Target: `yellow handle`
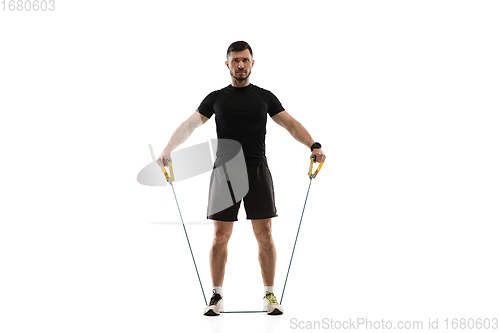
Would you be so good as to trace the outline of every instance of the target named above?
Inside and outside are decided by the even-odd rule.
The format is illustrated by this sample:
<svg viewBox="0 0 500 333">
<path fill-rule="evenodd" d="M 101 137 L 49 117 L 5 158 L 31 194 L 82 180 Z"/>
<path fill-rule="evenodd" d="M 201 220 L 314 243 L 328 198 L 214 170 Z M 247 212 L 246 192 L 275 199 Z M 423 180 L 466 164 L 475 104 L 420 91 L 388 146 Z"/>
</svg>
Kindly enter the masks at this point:
<svg viewBox="0 0 500 333">
<path fill-rule="evenodd" d="M 314 156 L 311 158 L 310 165 L 308 175 L 311 178 L 315 178 L 322 167 L 324 163 L 325 162 L 321 162 L 318 167 L 314 173 L 312 173 L 313 165 L 316 156 Z"/>
<path fill-rule="evenodd" d="M 168 160 L 168 165 L 170 173 L 171 176 L 170 177 L 166 170 L 163 166 L 161 167 L 162 171 L 163 172 L 165 176 L 167 181 L 169 182 L 173 182 L 175 180 L 174 177 L 172 166 L 172 164 L 171 160 Z"/>
</svg>

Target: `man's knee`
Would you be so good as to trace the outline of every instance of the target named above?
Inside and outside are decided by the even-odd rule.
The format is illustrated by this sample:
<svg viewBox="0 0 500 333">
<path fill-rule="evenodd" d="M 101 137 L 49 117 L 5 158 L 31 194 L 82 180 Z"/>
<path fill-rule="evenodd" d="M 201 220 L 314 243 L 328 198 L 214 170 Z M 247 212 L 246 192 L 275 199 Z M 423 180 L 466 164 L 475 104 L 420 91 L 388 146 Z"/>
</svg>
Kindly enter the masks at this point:
<svg viewBox="0 0 500 333">
<path fill-rule="evenodd" d="M 227 244 L 231 236 L 232 232 L 232 225 L 226 224 L 216 224 L 214 232 L 214 245 L 223 245 Z"/>
<path fill-rule="evenodd" d="M 258 242 L 264 244 L 270 244 L 272 241 L 272 231 L 271 222 L 267 223 L 261 222 L 263 223 L 258 223 L 258 225 L 254 230 L 255 236 Z"/>
</svg>

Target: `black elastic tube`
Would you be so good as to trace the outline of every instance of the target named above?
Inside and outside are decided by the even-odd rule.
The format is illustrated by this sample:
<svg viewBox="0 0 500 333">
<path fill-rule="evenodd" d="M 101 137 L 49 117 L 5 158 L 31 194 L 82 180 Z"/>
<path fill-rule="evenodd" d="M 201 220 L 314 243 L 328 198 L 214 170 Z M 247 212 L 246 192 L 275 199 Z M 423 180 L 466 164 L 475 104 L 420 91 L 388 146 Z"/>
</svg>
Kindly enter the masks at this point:
<svg viewBox="0 0 500 333">
<path fill-rule="evenodd" d="M 188 236 L 180 209 L 176 196 L 174 188 L 172 182 L 170 182 L 174 195 L 174 196 L 179 212 L 186 237 L 189 247 L 194 264 L 198 278 L 203 295 L 204 300 L 206 305 L 208 305 L 205 295 L 200 277 L 198 271 L 194 256 L 192 250 L 189 240 Z"/>
<path fill-rule="evenodd" d="M 266 312 L 268 311 L 262 310 L 258 311 L 223 311 L 220 313 L 261 313 Z"/>
<path fill-rule="evenodd" d="M 312 177 L 310 177 L 310 181 L 303 209 L 298 228 L 297 233 L 295 240 L 288 269 L 284 285 L 283 290 L 280 301 L 280 304 L 282 304 L 282 302 L 285 290 L 288 277 L 295 249 L 299 233 L 301 224 L 305 209 L 312 181 Z"/>
</svg>

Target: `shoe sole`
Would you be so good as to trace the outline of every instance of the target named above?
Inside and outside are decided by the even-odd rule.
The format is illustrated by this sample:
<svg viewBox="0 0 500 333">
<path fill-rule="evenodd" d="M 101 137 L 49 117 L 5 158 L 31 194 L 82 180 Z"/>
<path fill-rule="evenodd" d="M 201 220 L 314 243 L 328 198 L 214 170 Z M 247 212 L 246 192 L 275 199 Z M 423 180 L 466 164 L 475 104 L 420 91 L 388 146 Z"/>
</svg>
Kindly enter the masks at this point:
<svg viewBox="0 0 500 333">
<path fill-rule="evenodd" d="M 206 316 L 219 316 L 220 314 L 221 313 L 217 313 L 211 309 L 210 309 L 205 313 L 203 314 Z"/>
<path fill-rule="evenodd" d="M 283 312 L 276 308 L 271 312 L 266 313 L 269 315 L 282 315 L 283 313 Z"/>
</svg>

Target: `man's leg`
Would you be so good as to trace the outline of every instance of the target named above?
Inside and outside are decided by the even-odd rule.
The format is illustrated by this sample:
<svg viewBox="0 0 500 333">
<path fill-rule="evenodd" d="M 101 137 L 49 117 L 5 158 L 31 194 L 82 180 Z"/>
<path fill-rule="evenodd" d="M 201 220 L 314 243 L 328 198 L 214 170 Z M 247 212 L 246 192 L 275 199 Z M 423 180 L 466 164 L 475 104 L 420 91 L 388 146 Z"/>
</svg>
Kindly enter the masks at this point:
<svg viewBox="0 0 500 333">
<path fill-rule="evenodd" d="M 227 261 L 227 245 L 233 230 L 233 222 L 219 221 L 214 221 L 214 237 L 212 245 L 210 252 L 210 264 L 213 286 L 222 286 L 224 277 L 225 269 L 225 265 Z"/>
<path fill-rule="evenodd" d="M 279 315 L 283 314 L 283 307 L 278 303 L 274 293 L 274 282 L 276 263 L 276 251 L 272 236 L 272 218 L 259 220 L 252 220 L 253 230 L 257 240 L 259 249 L 259 258 L 264 286 L 265 295 L 263 299 L 264 311 L 266 311 L 268 315 Z"/>
<path fill-rule="evenodd" d="M 276 251 L 272 236 L 272 218 L 266 219 L 252 220 L 252 225 L 254 233 L 258 243 L 258 253 L 264 286 L 274 286 L 275 271 L 276 265 Z"/>
<path fill-rule="evenodd" d="M 213 286 L 213 294 L 208 305 L 205 308 L 204 315 L 209 316 L 218 316 L 223 310 L 223 299 L 222 286 L 224 278 L 225 269 L 225 265 L 227 261 L 227 245 L 231 235 L 233 227 L 233 222 L 218 221 L 214 219 L 214 237 L 209 257 Z"/>
</svg>

